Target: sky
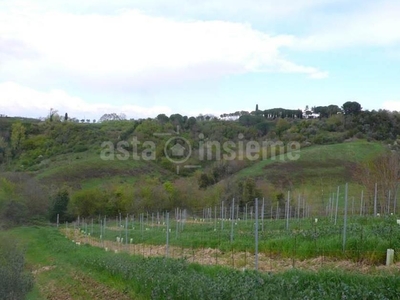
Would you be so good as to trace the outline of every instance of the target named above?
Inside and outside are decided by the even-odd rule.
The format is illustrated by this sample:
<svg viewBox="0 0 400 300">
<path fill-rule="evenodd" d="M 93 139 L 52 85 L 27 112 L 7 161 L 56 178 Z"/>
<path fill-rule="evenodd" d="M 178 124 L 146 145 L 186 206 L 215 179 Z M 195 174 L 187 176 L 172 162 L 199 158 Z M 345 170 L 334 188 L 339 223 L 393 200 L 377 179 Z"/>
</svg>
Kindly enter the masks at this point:
<svg viewBox="0 0 400 300">
<path fill-rule="evenodd" d="M 169 115 L 175 113 L 191 116 L 202 114 L 218 115 L 243 110 L 266 109 L 279 107 L 293 109 L 334 104 L 340 106 L 347 101 L 357 101 L 366 109 L 400 110 L 400 1 L 396 0 L 244 0 L 168 0 L 112 0 L 68 0 L 1 0 L 0 5 L 0 114 L 28 117 L 46 117 L 51 109 L 78 119 L 98 119 L 105 113 L 123 113 L 130 119 L 154 117 L 162 113 Z"/>
</svg>

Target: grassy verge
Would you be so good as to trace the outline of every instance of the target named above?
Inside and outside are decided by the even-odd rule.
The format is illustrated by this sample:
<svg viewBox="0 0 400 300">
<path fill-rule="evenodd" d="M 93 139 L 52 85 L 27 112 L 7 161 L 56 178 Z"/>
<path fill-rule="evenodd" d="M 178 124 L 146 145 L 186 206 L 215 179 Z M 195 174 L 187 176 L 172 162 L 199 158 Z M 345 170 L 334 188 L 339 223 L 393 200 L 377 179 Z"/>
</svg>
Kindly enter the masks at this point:
<svg viewBox="0 0 400 300">
<path fill-rule="evenodd" d="M 110 275 L 100 272 L 93 272 L 84 268 L 83 265 L 77 262 L 75 254 L 80 249 L 73 247 L 68 247 L 70 243 L 52 228 L 38 227 L 22 227 L 10 231 L 1 233 L 2 236 L 7 235 L 19 240 L 22 245 L 26 250 L 27 269 L 33 273 L 35 280 L 35 285 L 33 291 L 29 293 L 27 299 L 125 299 L 143 299 L 132 293 L 130 293 L 123 289 L 126 287 Z M 87 251 L 81 258 L 86 255 L 91 256 Z"/>
</svg>

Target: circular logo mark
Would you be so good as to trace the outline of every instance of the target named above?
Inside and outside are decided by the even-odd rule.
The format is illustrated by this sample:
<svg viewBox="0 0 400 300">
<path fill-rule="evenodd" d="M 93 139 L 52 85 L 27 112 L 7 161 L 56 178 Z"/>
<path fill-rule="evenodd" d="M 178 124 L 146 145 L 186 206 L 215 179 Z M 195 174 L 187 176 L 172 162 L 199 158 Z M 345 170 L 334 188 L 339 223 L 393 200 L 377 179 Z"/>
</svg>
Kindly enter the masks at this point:
<svg viewBox="0 0 400 300">
<path fill-rule="evenodd" d="M 192 151 L 191 146 L 188 140 L 182 137 L 171 137 L 165 144 L 164 149 L 164 153 L 167 159 L 173 163 L 178 164 L 184 163 L 185 162 L 190 158 Z"/>
</svg>

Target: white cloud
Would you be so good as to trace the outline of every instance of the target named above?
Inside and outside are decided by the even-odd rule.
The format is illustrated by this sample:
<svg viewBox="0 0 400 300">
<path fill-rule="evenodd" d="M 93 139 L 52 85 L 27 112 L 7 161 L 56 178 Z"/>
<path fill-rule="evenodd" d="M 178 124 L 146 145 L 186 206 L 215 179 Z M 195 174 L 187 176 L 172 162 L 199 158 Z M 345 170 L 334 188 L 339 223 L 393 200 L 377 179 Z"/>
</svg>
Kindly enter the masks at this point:
<svg viewBox="0 0 400 300">
<path fill-rule="evenodd" d="M 384 109 L 392 111 L 400 111 L 400 100 L 390 100 L 383 102 L 383 105 L 382 109 Z"/>
<path fill-rule="evenodd" d="M 146 107 L 135 105 L 116 105 L 101 103 L 90 103 L 78 97 L 72 96 L 62 90 L 52 90 L 44 92 L 40 91 L 17 84 L 13 82 L 0 83 L 0 93 L 2 100 L 0 103 L 0 114 L 12 116 L 26 116 L 36 118 L 48 116 L 50 108 L 57 109 L 62 116 L 66 111 L 71 117 L 90 119 L 99 119 L 103 114 L 112 112 L 119 113 L 124 113 L 129 118 L 139 118 L 154 117 L 161 113 L 171 114 L 170 108 L 163 106 L 156 106 Z"/>
<path fill-rule="evenodd" d="M 306 37 L 297 39 L 293 46 L 298 49 L 317 50 L 325 50 L 361 46 L 373 46 L 388 47 L 400 44 L 400 20 L 399 16 L 400 10 L 400 1 L 384 0 L 367 3 L 355 11 L 346 11 L 340 14 L 325 14 L 322 21 L 317 28 Z"/>
<path fill-rule="evenodd" d="M 6 40 L 10 39 L 24 46 L 24 51 L 19 51 L 18 58 L 3 58 L 3 80 L 11 78 L 16 81 L 20 78 L 37 81 L 46 80 L 53 75 L 72 81 L 104 86 L 125 82 L 129 86 L 158 83 L 163 80 L 180 82 L 191 78 L 199 79 L 230 74 L 261 71 L 268 69 L 277 72 L 288 72 L 281 62 L 293 65 L 291 72 L 307 74 L 312 78 L 320 78 L 321 71 L 315 68 L 299 66 L 282 58 L 279 49 L 292 45 L 295 37 L 288 35 L 272 36 L 256 30 L 247 24 L 221 21 L 180 21 L 159 17 L 150 16 L 136 10 L 128 10 L 112 15 L 86 14 L 78 15 L 60 12 L 36 12 L 24 11 L 20 13 L 6 12 L 0 13 L 0 37 Z M 21 62 L 20 56 L 25 53 L 27 61 Z"/>
<path fill-rule="evenodd" d="M 282 72 L 291 73 L 304 73 L 309 74 L 309 77 L 313 79 L 323 79 L 328 77 L 329 73 L 325 71 L 320 71 L 317 69 L 312 67 L 308 67 L 295 64 L 291 62 L 282 60 L 279 60 L 278 63 L 279 67 Z"/>
</svg>

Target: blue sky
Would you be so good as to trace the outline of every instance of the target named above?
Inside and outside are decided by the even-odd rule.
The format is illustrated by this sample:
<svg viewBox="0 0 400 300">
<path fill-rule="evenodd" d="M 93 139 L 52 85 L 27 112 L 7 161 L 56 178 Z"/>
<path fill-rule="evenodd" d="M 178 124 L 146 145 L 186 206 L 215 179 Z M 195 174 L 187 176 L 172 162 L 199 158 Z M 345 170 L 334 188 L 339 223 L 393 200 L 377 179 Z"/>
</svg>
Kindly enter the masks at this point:
<svg viewBox="0 0 400 300">
<path fill-rule="evenodd" d="M 124 113 L 129 118 L 155 117 L 158 113 L 194 115 L 211 113 L 216 115 L 242 110 L 254 110 L 256 103 L 262 109 L 277 107 L 292 108 L 334 104 L 341 105 L 347 101 L 357 101 L 366 109 L 400 110 L 400 2 L 396 0 L 369 1 L 321 0 L 251 0 L 243 1 L 233 0 L 205 1 L 183 0 L 157 1 L 120 0 L 52 1 L 5 0 L 0 3 L 0 114 L 34 117 L 46 117 L 50 108 L 57 109 L 63 115 L 66 111 L 71 117 L 97 119 L 105 113 Z"/>
</svg>

